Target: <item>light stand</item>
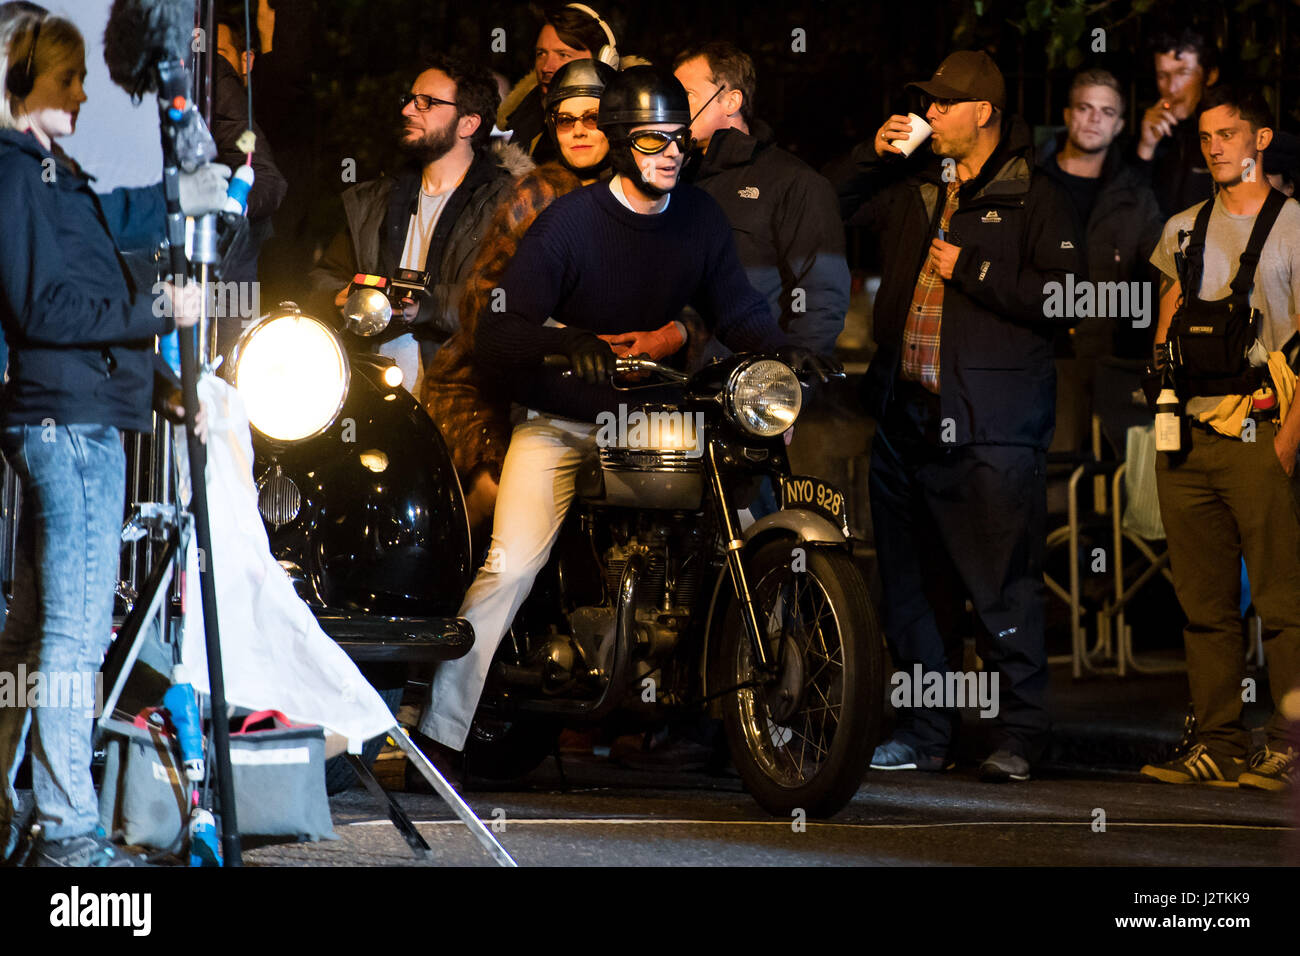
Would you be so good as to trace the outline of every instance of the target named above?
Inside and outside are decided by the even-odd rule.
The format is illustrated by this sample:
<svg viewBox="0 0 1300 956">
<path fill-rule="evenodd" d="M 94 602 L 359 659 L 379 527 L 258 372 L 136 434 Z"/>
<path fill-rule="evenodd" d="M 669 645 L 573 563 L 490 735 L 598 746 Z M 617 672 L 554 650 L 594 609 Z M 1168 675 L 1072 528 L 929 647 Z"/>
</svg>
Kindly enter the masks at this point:
<svg viewBox="0 0 1300 956">
<path fill-rule="evenodd" d="M 208 669 L 215 768 L 217 775 L 224 866 L 242 866 L 229 747 L 229 728 L 223 678 L 209 516 L 205 482 L 206 450 L 195 431 L 198 408 L 199 328 L 195 325 L 178 330 L 188 458 L 192 485 L 189 511 L 193 514 L 199 554 L 201 595 Z M 179 119 L 174 104 L 177 97 L 189 100 L 188 75 L 181 61 L 159 63 L 159 106 L 164 162 L 163 180 L 167 207 L 167 230 L 171 273 L 178 286 L 189 280 L 186 255 L 185 217 L 181 209 L 179 187 L 180 166 L 177 154 Z M 208 266 L 216 260 L 214 214 L 196 220 L 195 239 L 196 255 Z M 203 301 L 207 301 L 205 285 Z"/>
</svg>

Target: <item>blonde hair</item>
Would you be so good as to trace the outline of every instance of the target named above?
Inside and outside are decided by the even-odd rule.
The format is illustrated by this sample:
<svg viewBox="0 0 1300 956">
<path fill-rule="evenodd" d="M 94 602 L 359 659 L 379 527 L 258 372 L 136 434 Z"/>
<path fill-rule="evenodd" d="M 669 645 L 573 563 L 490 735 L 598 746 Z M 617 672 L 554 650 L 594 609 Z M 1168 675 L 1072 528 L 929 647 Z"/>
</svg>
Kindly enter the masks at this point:
<svg viewBox="0 0 1300 956">
<path fill-rule="evenodd" d="M 18 120 L 26 111 L 22 107 L 22 100 L 11 93 L 7 80 L 11 65 L 23 65 L 31 55 L 33 77 L 49 72 L 71 59 L 84 62 L 85 49 L 84 40 L 80 32 L 72 22 L 60 17 L 28 14 L 14 16 L 0 23 L 0 80 L 4 85 L 0 101 L 0 129 L 15 129 L 18 125 Z M 36 30 L 39 23 L 39 38 Z"/>
</svg>

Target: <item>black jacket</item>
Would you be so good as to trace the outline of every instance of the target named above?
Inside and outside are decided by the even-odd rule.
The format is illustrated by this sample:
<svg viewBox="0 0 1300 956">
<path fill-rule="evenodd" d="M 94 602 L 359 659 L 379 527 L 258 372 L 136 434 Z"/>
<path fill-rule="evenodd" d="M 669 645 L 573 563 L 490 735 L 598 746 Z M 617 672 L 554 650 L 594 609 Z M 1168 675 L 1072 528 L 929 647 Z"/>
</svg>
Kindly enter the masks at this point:
<svg viewBox="0 0 1300 956">
<path fill-rule="evenodd" d="M 247 209 L 249 234 L 247 240 L 227 254 L 222 266 L 222 280 L 251 282 L 257 279 L 257 261 L 260 248 L 271 233 L 271 217 L 281 204 L 287 190 L 287 184 L 276 164 L 270 144 L 254 115 L 253 126 L 256 142 L 252 163 L 255 179 L 248 196 Z M 233 171 L 245 163 L 247 156 L 236 148 L 236 141 L 249 126 L 247 89 L 233 68 L 223 57 L 216 57 L 211 131 L 218 150 L 217 162 L 230 166 Z"/>
<path fill-rule="evenodd" d="M 0 235 L 0 319 L 9 348 L 9 368 L 0 421 L 5 425 L 39 425 L 48 418 L 62 424 L 103 424 L 140 432 L 151 429 L 154 337 L 175 327 L 170 317 L 156 314 L 153 289 L 137 287 L 118 250 L 147 246 L 163 238 L 165 204 L 161 188 L 119 189 L 102 197 L 93 192 L 86 177 L 43 148 L 33 135 L 0 129 L 0 209 L 4 212 Z"/>
<path fill-rule="evenodd" d="M 941 418 L 953 420 L 955 444 L 1006 444 L 1048 448 L 1054 427 L 1055 377 L 1052 340 L 1056 331 L 1073 320 L 1051 320 L 1044 316 L 1044 285 L 1083 271 L 1081 247 L 1068 197 L 1047 177 L 1033 174 L 1033 153 L 1028 128 L 1018 117 L 1005 117 L 998 146 L 975 179 L 961 186 L 959 207 L 950 224 L 951 241 L 961 246 L 953 277 L 945 286 L 940 345 Z M 909 158 L 878 159 L 869 141 L 854 150 L 859 172 L 840 186 L 842 210 L 852 224 L 870 226 L 879 238 L 884 272 L 874 306 L 874 335 L 878 349 L 864 378 L 862 396 L 868 412 L 881 419 L 899 373 L 905 321 L 918 275 L 928 253 L 943 206 L 943 165 L 927 146 Z"/>
<path fill-rule="evenodd" d="M 828 181 L 796 156 L 774 145 L 767 126 L 756 122 L 753 136 L 731 128 L 714 133 L 707 154 L 695 157 L 687 171 L 688 180 L 710 194 L 720 204 L 731 225 L 739 257 L 751 284 L 762 294 L 792 343 L 829 355 L 843 327 L 850 296 L 850 276 L 845 257 L 844 231 L 834 190 Z"/>
<path fill-rule="evenodd" d="M 422 172 L 410 168 L 395 176 L 386 176 L 351 187 L 342 196 L 347 226 L 337 234 L 310 275 L 312 307 L 318 315 L 334 317 L 340 314 L 333 297 L 360 272 L 392 277 L 399 266 L 412 214 L 416 207 Z M 433 273 L 431 293 L 424 301 L 411 331 L 419 341 L 441 343 L 459 328 L 459 297 L 483 236 L 499 202 L 513 180 L 513 175 L 498 153 L 491 152 L 476 157 L 460 185 L 449 198 L 439 218 L 423 269 Z"/>
<path fill-rule="evenodd" d="M 1169 136 L 1164 137 L 1157 145 L 1152 159 L 1148 161 L 1133 155 L 1133 163 L 1153 188 L 1163 216 L 1166 220 L 1176 214 L 1213 196 L 1213 181 L 1199 146 L 1199 112 L 1177 124 Z"/>
<path fill-rule="evenodd" d="M 1112 144 L 1102 169 L 1097 196 L 1087 222 L 1079 224 L 1085 238 L 1089 280 L 1096 282 L 1148 282 L 1154 279 L 1149 257 L 1160 237 L 1165 219 L 1143 171 L 1126 162 L 1118 144 Z M 1131 321 L 1111 318 L 1084 319 L 1076 332 L 1076 351 L 1081 355 L 1105 352 L 1128 358 L 1148 358 L 1156 321 L 1152 314 L 1150 328 L 1135 329 Z M 1063 133 L 1046 144 L 1039 154 L 1041 171 L 1063 184 L 1065 176 L 1055 158 L 1066 137 Z M 1154 294 L 1151 300 L 1153 313 L 1159 306 Z"/>
</svg>

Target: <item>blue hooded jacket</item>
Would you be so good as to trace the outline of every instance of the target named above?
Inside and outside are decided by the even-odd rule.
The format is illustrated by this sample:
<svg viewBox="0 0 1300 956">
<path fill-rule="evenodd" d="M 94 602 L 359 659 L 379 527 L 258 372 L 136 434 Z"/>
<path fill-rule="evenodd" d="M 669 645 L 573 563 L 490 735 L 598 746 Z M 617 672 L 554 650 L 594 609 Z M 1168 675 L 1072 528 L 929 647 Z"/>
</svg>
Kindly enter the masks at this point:
<svg viewBox="0 0 1300 956">
<path fill-rule="evenodd" d="M 9 349 L 8 379 L 0 409 L 0 425 L 101 424 L 142 432 L 151 429 L 154 337 L 174 329 L 172 318 L 155 314 L 153 290 L 137 286 L 119 250 L 145 247 L 163 239 L 165 203 L 161 187 L 119 189 L 98 197 L 86 176 L 47 150 L 29 133 L 0 129 L 0 321 Z"/>
</svg>

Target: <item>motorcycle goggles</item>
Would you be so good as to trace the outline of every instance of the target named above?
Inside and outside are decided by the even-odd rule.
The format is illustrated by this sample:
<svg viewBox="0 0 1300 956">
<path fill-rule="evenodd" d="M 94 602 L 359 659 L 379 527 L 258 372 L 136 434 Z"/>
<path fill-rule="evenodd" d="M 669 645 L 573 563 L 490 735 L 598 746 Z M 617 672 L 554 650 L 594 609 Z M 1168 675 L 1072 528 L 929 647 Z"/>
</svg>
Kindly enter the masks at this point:
<svg viewBox="0 0 1300 956">
<path fill-rule="evenodd" d="M 688 127 L 684 126 L 674 132 L 669 132 L 649 129 L 641 130 L 631 133 L 627 137 L 630 146 L 636 151 L 646 155 L 654 155 L 662 152 L 672 143 L 676 143 L 680 152 L 685 155 L 689 150 L 693 141 Z"/>
</svg>

